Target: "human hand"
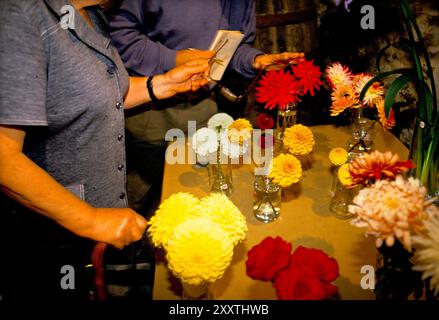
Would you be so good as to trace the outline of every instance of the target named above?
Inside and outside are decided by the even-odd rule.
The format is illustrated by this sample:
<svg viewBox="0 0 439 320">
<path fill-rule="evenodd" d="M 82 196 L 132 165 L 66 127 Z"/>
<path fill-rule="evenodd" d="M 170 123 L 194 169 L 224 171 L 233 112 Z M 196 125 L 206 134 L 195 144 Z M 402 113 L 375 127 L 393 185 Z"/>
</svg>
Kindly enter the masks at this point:
<svg viewBox="0 0 439 320">
<path fill-rule="evenodd" d="M 107 243 L 117 248 L 121 249 L 133 242 L 140 240 L 147 226 L 147 221 L 141 216 L 132 210 L 127 208 L 98 208 L 93 210 L 94 221 L 93 222 L 93 227 L 84 235 L 87 237 L 98 242 L 102 242 Z"/>
<path fill-rule="evenodd" d="M 305 57 L 304 53 L 285 52 L 278 54 L 263 54 L 256 57 L 253 64 L 253 69 L 264 69 L 269 70 L 274 69 L 278 70 L 283 68 L 290 64 L 295 64 Z"/>
<path fill-rule="evenodd" d="M 159 99 L 163 99 L 171 97 L 179 93 L 190 91 L 190 90 L 195 91 L 208 83 L 208 76 L 210 69 L 209 62 L 205 59 L 191 61 L 186 63 L 169 71 L 165 74 L 154 76 L 152 83 L 156 97 Z"/>
<path fill-rule="evenodd" d="M 176 58 L 176 65 L 177 67 L 186 63 L 194 60 L 198 60 L 202 59 L 209 60 L 213 57 L 214 53 L 213 51 L 205 50 L 201 50 L 195 49 L 189 48 L 191 49 L 186 49 L 177 51 Z"/>
</svg>

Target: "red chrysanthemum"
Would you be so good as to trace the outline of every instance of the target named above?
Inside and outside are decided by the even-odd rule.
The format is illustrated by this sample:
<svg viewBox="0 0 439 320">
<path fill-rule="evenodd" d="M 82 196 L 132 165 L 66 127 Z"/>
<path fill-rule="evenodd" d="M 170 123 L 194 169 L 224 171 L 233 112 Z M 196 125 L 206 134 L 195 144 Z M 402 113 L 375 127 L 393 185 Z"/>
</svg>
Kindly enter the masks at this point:
<svg viewBox="0 0 439 320">
<path fill-rule="evenodd" d="M 256 89 L 256 98 L 257 102 L 265 104 L 265 108 L 270 109 L 277 107 L 282 110 L 286 108 L 286 106 L 292 103 L 297 102 L 301 87 L 297 79 L 292 74 L 284 72 L 283 70 L 269 70 L 258 82 L 259 85 Z"/>
<path fill-rule="evenodd" d="M 265 113 L 260 113 L 256 120 L 258 127 L 262 130 L 264 130 L 273 128 L 274 124 L 274 119 L 269 115 Z"/>
<path fill-rule="evenodd" d="M 315 273 L 321 281 L 329 283 L 336 280 L 339 275 L 339 269 L 337 261 L 333 258 L 330 258 L 326 253 L 319 249 L 307 248 L 299 246 L 292 255 L 290 261 L 290 266 L 294 268 L 307 268 Z"/>
<path fill-rule="evenodd" d="M 299 79 L 299 85 L 301 86 L 303 95 L 309 93 L 313 96 L 315 95 L 315 90 L 319 90 L 322 84 L 321 77 L 322 73 L 318 67 L 314 65 L 313 61 L 310 61 L 303 59 L 300 63 L 292 67 L 293 74 Z"/>
<path fill-rule="evenodd" d="M 246 269 L 247 275 L 253 279 L 258 280 L 270 281 L 274 279 L 278 272 L 287 266 L 289 262 L 292 247 L 291 243 L 288 243 L 280 237 L 272 238 L 273 237 L 268 237 L 259 244 L 253 247 L 248 253 L 248 258 L 246 262 Z"/>
<path fill-rule="evenodd" d="M 322 300 L 327 299 L 337 294 L 338 288 L 330 283 L 322 282 L 316 274 L 311 270 L 305 267 L 291 267 L 283 270 L 279 273 L 274 282 L 274 286 L 276 290 L 277 295 L 280 300 Z"/>
</svg>

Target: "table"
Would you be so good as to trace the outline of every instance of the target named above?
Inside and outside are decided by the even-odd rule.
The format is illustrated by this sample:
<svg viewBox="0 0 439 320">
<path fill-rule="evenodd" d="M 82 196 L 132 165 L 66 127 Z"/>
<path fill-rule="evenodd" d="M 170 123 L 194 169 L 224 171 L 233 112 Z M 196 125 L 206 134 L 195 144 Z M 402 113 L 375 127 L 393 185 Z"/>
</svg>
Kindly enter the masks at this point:
<svg viewBox="0 0 439 320">
<path fill-rule="evenodd" d="M 321 249 L 338 261 L 340 269 L 340 276 L 335 283 L 339 288 L 340 299 L 374 299 L 373 291 L 361 289 L 360 282 L 363 275 L 360 271 L 362 266 L 367 265 L 375 266 L 377 251 L 373 237 L 365 238 L 363 230 L 353 226 L 348 221 L 337 218 L 329 211 L 330 191 L 332 182 L 331 165 L 327 155 L 332 148 L 346 145 L 351 135 L 346 127 L 322 126 L 310 127 L 314 134 L 316 143 L 312 156 L 313 161 L 311 169 L 305 171 L 302 180 L 296 185 L 283 191 L 280 218 L 274 222 L 267 224 L 260 222 L 253 216 L 253 167 L 249 165 L 242 165 L 233 169 L 233 180 L 234 192 L 231 198 L 247 219 L 248 227 L 247 239 L 235 247 L 233 260 L 224 277 L 214 284 L 214 299 L 265 300 L 276 299 L 276 293 L 271 283 L 253 280 L 246 275 L 245 266 L 248 250 L 268 236 L 280 236 L 293 244 L 293 250 L 300 245 Z M 162 200 L 177 192 L 190 192 L 201 198 L 209 192 L 207 168 L 197 168 L 189 164 L 180 164 L 172 165 L 166 164 L 164 174 Z M 164 259 L 158 259 L 156 266 L 153 299 L 181 299 L 178 280 L 172 277 L 166 266 Z M 409 152 L 402 143 L 389 132 L 378 125 L 375 128 L 374 148 L 381 151 L 389 150 L 398 154 L 403 159 L 407 158 Z"/>
</svg>

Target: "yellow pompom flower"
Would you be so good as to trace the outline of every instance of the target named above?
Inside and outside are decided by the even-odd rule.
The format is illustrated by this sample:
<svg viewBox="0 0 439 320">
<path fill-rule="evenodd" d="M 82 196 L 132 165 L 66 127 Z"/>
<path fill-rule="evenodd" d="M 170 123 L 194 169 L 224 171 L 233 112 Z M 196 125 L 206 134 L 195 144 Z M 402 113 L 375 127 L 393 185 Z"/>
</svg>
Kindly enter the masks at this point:
<svg viewBox="0 0 439 320">
<path fill-rule="evenodd" d="M 352 179 L 349 168 L 350 166 L 350 164 L 348 163 L 344 163 L 346 164 L 341 165 L 338 171 L 338 177 L 342 185 L 347 187 L 351 186 L 353 182 Z"/>
<path fill-rule="evenodd" d="M 233 244 L 231 239 L 227 232 L 219 225 L 206 217 L 201 217 L 188 220 L 182 223 L 175 228 L 173 235 L 169 240 L 167 248 L 167 255 L 168 265 L 173 274 L 184 282 L 193 285 L 199 285 L 206 282 L 213 282 L 221 278 L 231 262 L 233 254 Z"/>
<path fill-rule="evenodd" d="M 340 166 L 346 163 L 348 159 L 349 156 L 347 150 L 341 147 L 336 147 L 331 150 L 329 154 L 329 158 L 332 164 L 336 166 Z"/>
<path fill-rule="evenodd" d="M 307 127 L 301 124 L 297 124 L 285 130 L 283 142 L 284 146 L 288 148 L 289 152 L 295 155 L 305 155 L 310 153 L 313 149 L 315 143 L 313 134 L 311 130 Z"/>
<path fill-rule="evenodd" d="M 154 216 L 150 219 L 148 232 L 152 240 L 153 244 L 157 247 L 161 246 L 165 248 L 167 245 L 169 238 L 172 234 L 176 226 L 190 218 L 200 216 L 199 205 L 199 199 L 188 193 L 177 193 L 172 195 L 161 204 Z"/>
<path fill-rule="evenodd" d="M 290 154 L 280 154 L 279 156 L 275 157 L 270 165 L 270 169 L 269 176 L 273 181 L 275 183 L 284 188 L 288 187 L 294 183 L 297 183 L 300 179 L 302 175 L 302 169 L 300 161 L 294 156 Z"/>
<path fill-rule="evenodd" d="M 227 231 L 234 245 L 245 239 L 247 231 L 246 219 L 240 211 L 227 196 L 218 193 L 214 193 L 200 200 L 200 207 L 204 216 L 219 224 L 225 231 Z"/>
<path fill-rule="evenodd" d="M 241 118 L 236 120 L 228 127 L 228 137 L 231 142 L 242 144 L 248 139 L 251 138 L 251 135 L 253 128 L 251 124 L 248 120 Z"/>
</svg>

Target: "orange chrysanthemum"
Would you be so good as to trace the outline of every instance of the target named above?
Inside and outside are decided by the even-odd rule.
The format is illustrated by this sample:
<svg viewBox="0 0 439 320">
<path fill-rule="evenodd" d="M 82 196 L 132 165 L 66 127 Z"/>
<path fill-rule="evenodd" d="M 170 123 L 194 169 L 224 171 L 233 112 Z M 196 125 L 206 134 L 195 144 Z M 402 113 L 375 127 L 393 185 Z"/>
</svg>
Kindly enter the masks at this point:
<svg viewBox="0 0 439 320">
<path fill-rule="evenodd" d="M 331 110 L 331 116 L 337 116 L 348 108 L 350 108 L 358 104 L 358 100 L 356 98 L 355 93 L 351 85 L 340 85 L 332 92 L 331 97 L 332 101 Z"/>
<path fill-rule="evenodd" d="M 258 82 L 259 85 L 256 89 L 256 98 L 257 102 L 265 104 L 265 108 L 269 109 L 273 109 L 277 107 L 282 110 L 288 105 L 298 101 L 298 97 L 301 92 L 299 83 L 293 75 L 282 70 L 277 71 L 275 70 L 270 70 Z"/>
<path fill-rule="evenodd" d="M 392 108 L 390 112 L 388 119 L 385 112 L 384 103 L 384 99 L 381 99 L 377 101 L 376 106 L 380 123 L 381 123 L 384 128 L 389 129 L 393 128 L 395 125 L 395 114 Z"/>
<path fill-rule="evenodd" d="M 326 74 L 333 88 L 335 88 L 341 85 L 345 85 L 344 86 L 353 84 L 352 83 L 352 74 L 350 70 L 346 67 L 342 65 L 339 63 L 334 63 L 326 69 Z"/>
<path fill-rule="evenodd" d="M 382 99 L 384 94 L 384 88 L 380 83 L 376 82 L 371 86 L 370 86 L 365 95 L 362 101 L 363 105 L 373 107 L 378 100 Z M 356 94 L 359 95 L 368 81 L 372 80 L 372 75 L 363 73 L 355 76 L 353 80 L 355 88 Z"/>
<path fill-rule="evenodd" d="M 371 153 L 366 154 L 362 157 L 354 159 L 350 165 L 350 171 L 354 185 L 366 185 L 382 178 L 383 177 L 390 179 L 394 179 L 397 174 L 406 172 L 415 167 L 412 161 L 400 161 L 399 155 L 388 152 L 382 153 L 376 150 Z"/>
<path fill-rule="evenodd" d="M 284 146 L 288 148 L 289 152 L 295 155 L 305 155 L 310 153 L 313 149 L 315 142 L 313 134 L 311 130 L 307 127 L 301 124 L 297 124 L 285 130 L 283 142 Z"/>
</svg>

